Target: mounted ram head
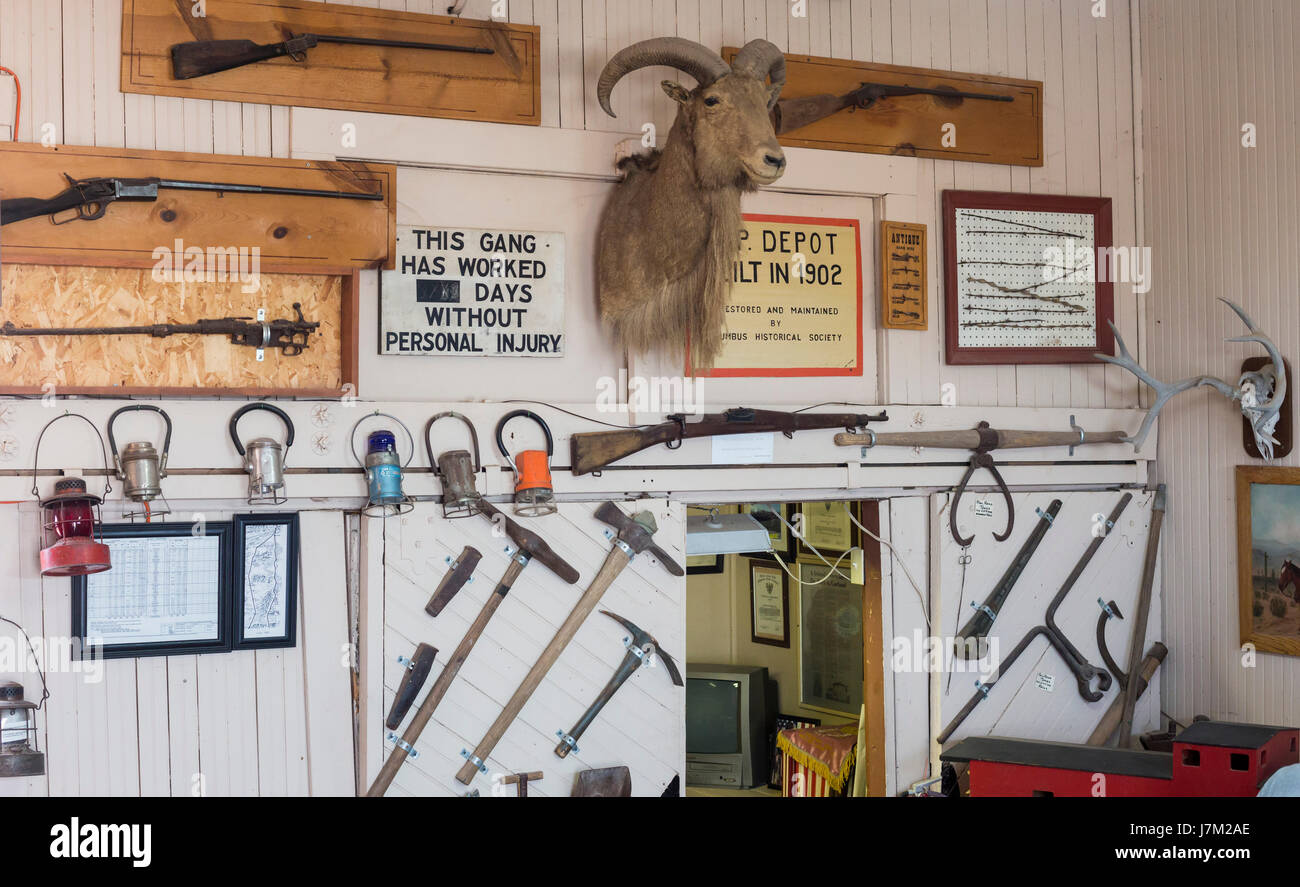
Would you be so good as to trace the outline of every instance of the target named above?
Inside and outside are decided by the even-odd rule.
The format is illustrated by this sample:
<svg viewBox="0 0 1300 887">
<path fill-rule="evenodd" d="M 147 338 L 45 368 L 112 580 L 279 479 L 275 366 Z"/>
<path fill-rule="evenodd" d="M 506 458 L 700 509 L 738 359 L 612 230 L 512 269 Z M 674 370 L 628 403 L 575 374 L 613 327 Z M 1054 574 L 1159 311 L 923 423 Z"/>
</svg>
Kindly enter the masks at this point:
<svg viewBox="0 0 1300 887">
<path fill-rule="evenodd" d="M 1225 299 L 1220 299 L 1238 315 L 1249 330 L 1250 335 L 1227 338 L 1228 342 L 1254 342 L 1264 346 L 1271 361 L 1259 370 L 1242 373 L 1235 385 L 1205 374 L 1167 384 L 1156 379 L 1140 366 L 1131 355 L 1112 321 L 1111 326 L 1120 355 L 1116 357 L 1099 354 L 1093 355 L 1099 359 L 1127 369 L 1156 392 L 1156 397 L 1136 435 L 1125 439 L 1139 450 L 1161 408 L 1176 394 L 1199 387 L 1211 387 L 1239 405 L 1240 410 L 1251 426 L 1259 453 L 1267 460 L 1273 459 L 1273 446 L 1279 442 L 1273 436 L 1287 389 L 1284 362 L 1275 344 L 1238 305 Z"/>
<path fill-rule="evenodd" d="M 784 55 L 765 39 L 748 42 L 730 66 L 714 51 L 696 42 L 670 36 L 643 41 L 623 49 L 608 61 L 598 80 L 600 106 L 613 117 L 610 96 L 619 79 L 640 68 L 659 65 L 682 69 L 698 81 L 694 90 L 666 80 L 661 87 L 680 107 L 663 148 L 621 162 L 622 177 L 604 208 L 597 239 L 597 279 L 600 314 L 621 344 L 633 353 L 680 349 L 689 337 L 693 364 L 699 368 L 711 367 L 721 346 L 725 308 L 740 247 L 741 225 L 740 195 L 781 178 L 786 160 L 775 134 L 770 115 L 786 78 Z"/>
</svg>

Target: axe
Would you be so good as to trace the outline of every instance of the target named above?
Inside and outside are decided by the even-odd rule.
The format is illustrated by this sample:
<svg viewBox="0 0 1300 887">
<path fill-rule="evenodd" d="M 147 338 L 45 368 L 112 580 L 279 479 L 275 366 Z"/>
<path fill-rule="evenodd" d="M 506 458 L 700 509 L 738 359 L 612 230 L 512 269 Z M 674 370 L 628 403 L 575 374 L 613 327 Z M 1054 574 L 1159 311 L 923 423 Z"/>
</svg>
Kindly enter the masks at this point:
<svg viewBox="0 0 1300 887">
<path fill-rule="evenodd" d="M 621 664 L 597 698 L 568 733 L 556 731 L 561 740 L 553 750 L 558 757 L 565 758 L 572 751 L 578 751 L 577 741 L 594 720 L 601 710 L 628 678 L 656 655 L 662 662 L 674 685 L 683 686 L 684 682 L 673 658 L 662 649 L 655 638 L 627 619 L 607 610 L 599 611 L 622 624 L 630 633 L 630 637 L 625 639 L 628 650 Z"/>
<path fill-rule="evenodd" d="M 468 786 L 476 772 L 487 772 L 486 760 L 511 724 L 607 590 L 635 555 L 649 551 L 673 576 L 683 576 L 685 570 L 652 541 L 657 526 L 652 515 L 646 510 L 633 517 L 626 516 L 613 502 L 605 502 L 596 509 L 595 517 L 617 530 L 613 546 L 592 582 L 476 748 L 473 752 L 461 751 L 467 762 L 455 776 L 458 781 Z"/>
<path fill-rule="evenodd" d="M 404 761 L 414 751 L 414 745 L 492 617 L 506 597 L 519 575 L 531 560 L 537 560 L 570 585 L 576 583 L 579 577 L 578 571 L 557 554 L 539 535 L 521 526 L 485 500 L 479 499 L 474 508 L 495 525 L 500 523 L 517 548 L 511 555 L 511 563 L 458 646 L 439 674 L 434 684 L 401 737 L 393 737 L 394 747 L 367 793 L 367 797 L 378 797 L 384 794 Z M 458 569 L 452 573 L 461 573 L 457 583 L 441 585 L 435 597 L 449 599 L 470 576 Z"/>
</svg>

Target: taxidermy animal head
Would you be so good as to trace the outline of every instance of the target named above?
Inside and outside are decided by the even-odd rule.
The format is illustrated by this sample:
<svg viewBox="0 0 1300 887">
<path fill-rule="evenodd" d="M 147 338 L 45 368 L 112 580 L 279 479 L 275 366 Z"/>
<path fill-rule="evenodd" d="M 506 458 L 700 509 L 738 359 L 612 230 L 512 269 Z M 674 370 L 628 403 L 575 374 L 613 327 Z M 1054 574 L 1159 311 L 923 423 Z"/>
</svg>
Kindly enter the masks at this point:
<svg viewBox="0 0 1300 887">
<path fill-rule="evenodd" d="M 692 362 L 696 368 L 710 368 L 721 346 L 724 311 L 740 246 L 741 224 L 740 195 L 781 178 L 786 160 L 769 117 L 785 81 L 785 57 L 774 44 L 756 39 L 741 49 L 730 66 L 713 50 L 684 38 L 668 37 L 642 41 L 620 51 L 607 63 L 597 83 L 600 106 L 613 117 L 610 95 L 621 77 L 642 67 L 662 65 L 685 71 L 698 81 L 694 90 L 663 80 L 662 89 L 679 105 L 675 122 L 662 148 L 621 162 L 623 176 L 606 203 L 597 237 L 598 298 L 601 316 L 624 346 L 635 353 L 680 349 L 689 337 Z"/>
<path fill-rule="evenodd" d="M 1264 346 L 1271 361 L 1259 370 L 1242 373 L 1235 385 L 1211 376 L 1199 376 L 1165 384 L 1151 376 L 1133 359 L 1112 322 L 1111 327 L 1120 353 L 1118 357 L 1096 354 L 1096 358 L 1127 369 L 1143 382 L 1155 390 L 1157 396 L 1136 435 L 1126 438 L 1138 451 L 1160 409 L 1176 394 L 1201 386 L 1211 387 L 1238 404 L 1243 415 L 1251 425 L 1258 451 L 1267 460 L 1273 459 L 1273 445 L 1279 443 L 1273 435 L 1286 394 L 1286 376 L 1283 360 L 1275 344 L 1238 305 L 1225 299 L 1220 299 L 1236 313 L 1250 331 L 1250 335 L 1228 338 L 1228 342 L 1254 342 Z"/>
</svg>

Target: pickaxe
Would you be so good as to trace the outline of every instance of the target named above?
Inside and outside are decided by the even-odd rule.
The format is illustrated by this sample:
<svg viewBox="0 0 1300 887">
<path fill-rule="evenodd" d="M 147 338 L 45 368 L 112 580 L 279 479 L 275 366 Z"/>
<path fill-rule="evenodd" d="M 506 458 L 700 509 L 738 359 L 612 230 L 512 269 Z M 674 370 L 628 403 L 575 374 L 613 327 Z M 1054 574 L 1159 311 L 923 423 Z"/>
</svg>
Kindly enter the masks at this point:
<svg viewBox="0 0 1300 887">
<path fill-rule="evenodd" d="M 657 656 L 663 663 L 674 685 L 684 686 L 683 679 L 672 657 L 661 648 L 655 638 L 627 619 L 607 610 L 599 611 L 623 625 L 630 633 L 630 637 L 625 639 L 628 649 L 622 662 L 603 690 L 568 733 L 557 731 L 561 739 L 553 751 L 558 757 L 565 758 L 572 751 L 578 751 L 577 741 L 624 682 L 642 666 Z"/>
<path fill-rule="evenodd" d="M 468 786 L 477 771 L 487 772 L 486 759 L 587 618 L 596 607 L 601 597 L 636 554 L 648 551 L 674 576 L 683 576 L 685 570 L 652 541 L 657 528 L 653 516 L 645 510 L 632 517 L 625 515 L 613 502 L 605 502 L 595 511 L 595 517 L 617 530 L 613 546 L 592 582 L 474 751 L 461 753 L 468 761 L 456 775 L 458 781 Z"/>
<path fill-rule="evenodd" d="M 510 565 L 456 649 L 439 674 L 433 686 L 401 737 L 392 737 L 395 746 L 367 793 L 368 797 L 379 797 L 385 793 L 403 762 L 414 749 L 414 745 L 493 615 L 504 600 L 519 575 L 531 560 L 536 559 L 565 581 L 573 585 L 579 578 L 578 571 L 557 554 L 539 535 L 521 526 L 485 500 L 480 499 L 475 506 L 477 511 L 495 524 L 500 524 L 516 546 Z M 448 586 L 442 585 L 437 596 L 450 597 Z M 463 572 L 457 580 L 462 586 L 469 576 Z"/>
</svg>

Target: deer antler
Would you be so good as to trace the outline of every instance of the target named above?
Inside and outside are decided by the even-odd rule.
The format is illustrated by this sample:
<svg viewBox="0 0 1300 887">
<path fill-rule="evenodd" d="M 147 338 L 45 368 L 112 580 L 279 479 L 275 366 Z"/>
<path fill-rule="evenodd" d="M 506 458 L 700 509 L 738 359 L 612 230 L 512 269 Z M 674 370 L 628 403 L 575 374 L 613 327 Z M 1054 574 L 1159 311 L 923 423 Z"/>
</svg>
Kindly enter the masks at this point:
<svg viewBox="0 0 1300 887">
<path fill-rule="evenodd" d="M 1169 383 L 1161 382 L 1139 365 L 1128 350 L 1114 323 L 1110 324 L 1120 356 L 1094 354 L 1097 359 L 1125 368 L 1157 393 L 1137 433 L 1125 439 L 1139 451 L 1160 410 L 1176 394 L 1199 387 L 1211 387 L 1230 400 L 1239 402 L 1242 412 L 1251 423 L 1259 453 L 1267 460 L 1272 460 L 1274 444 L 1278 443 L 1273 434 L 1286 390 L 1284 363 L 1275 344 L 1237 304 L 1225 299 L 1220 299 L 1238 315 L 1250 331 L 1251 335 L 1228 338 L 1229 342 L 1254 342 L 1264 346 L 1272 362 L 1256 371 L 1243 374 L 1235 386 L 1213 376 L 1203 375 Z"/>
</svg>

